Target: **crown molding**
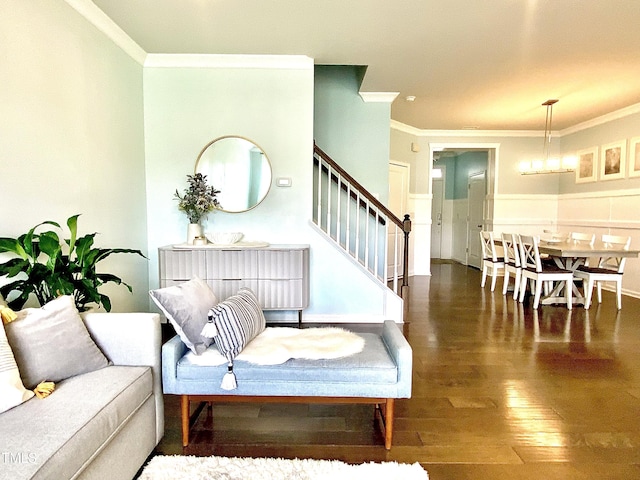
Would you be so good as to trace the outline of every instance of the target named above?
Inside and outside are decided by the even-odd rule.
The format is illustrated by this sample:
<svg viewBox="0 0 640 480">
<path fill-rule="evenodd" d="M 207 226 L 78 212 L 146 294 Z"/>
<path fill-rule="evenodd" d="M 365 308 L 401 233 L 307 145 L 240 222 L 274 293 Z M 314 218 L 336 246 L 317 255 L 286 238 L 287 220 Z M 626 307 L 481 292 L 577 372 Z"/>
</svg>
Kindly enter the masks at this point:
<svg viewBox="0 0 640 480">
<path fill-rule="evenodd" d="M 391 128 L 400 131 L 416 136 L 433 137 L 431 136 L 452 137 L 536 137 L 544 136 L 544 132 L 536 130 L 425 130 L 407 125 L 395 120 L 391 120 Z M 638 103 L 595 118 L 565 129 L 551 132 L 553 137 L 558 138 L 572 134 L 616 120 L 640 113 L 640 103 Z"/>
<path fill-rule="evenodd" d="M 144 66 L 156 68 L 229 68 L 280 69 L 313 70 L 314 66 L 313 58 L 302 55 L 251 55 L 205 54 L 148 54 Z"/>
<path fill-rule="evenodd" d="M 597 126 L 635 114 L 640 113 L 640 103 L 638 103 L 615 111 L 595 118 L 565 129 L 559 132 L 559 137 L 571 134 Z"/>
<path fill-rule="evenodd" d="M 399 92 L 364 92 L 360 91 L 359 94 L 365 103 L 392 103 L 399 94 Z"/>
<path fill-rule="evenodd" d="M 421 136 L 422 130 L 412 126 L 403 123 L 396 120 L 390 119 L 390 125 L 391 129 L 392 129 L 416 136 Z"/>
<path fill-rule="evenodd" d="M 390 120 L 390 128 L 419 137 L 506 137 L 539 137 L 544 136 L 544 132 L 529 130 L 441 130 L 425 130 L 414 127 L 395 120 Z M 552 132 L 555 137 L 558 132 Z"/>
<path fill-rule="evenodd" d="M 141 65 L 144 65 L 147 53 L 110 18 L 90 0 L 65 0 L 69 5 L 111 40 L 134 60 Z"/>
</svg>

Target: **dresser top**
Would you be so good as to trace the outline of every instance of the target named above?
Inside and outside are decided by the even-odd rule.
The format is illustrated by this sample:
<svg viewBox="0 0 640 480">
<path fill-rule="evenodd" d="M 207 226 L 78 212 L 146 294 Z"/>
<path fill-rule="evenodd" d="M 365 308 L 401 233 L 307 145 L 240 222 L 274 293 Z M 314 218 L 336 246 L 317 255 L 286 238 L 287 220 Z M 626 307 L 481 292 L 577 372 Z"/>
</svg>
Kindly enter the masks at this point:
<svg viewBox="0 0 640 480">
<path fill-rule="evenodd" d="M 269 244 L 266 242 L 241 242 L 226 245 L 209 243 L 205 245 L 177 244 L 159 247 L 160 250 L 171 250 L 175 251 L 188 250 L 302 250 L 309 249 L 309 244 Z"/>
</svg>

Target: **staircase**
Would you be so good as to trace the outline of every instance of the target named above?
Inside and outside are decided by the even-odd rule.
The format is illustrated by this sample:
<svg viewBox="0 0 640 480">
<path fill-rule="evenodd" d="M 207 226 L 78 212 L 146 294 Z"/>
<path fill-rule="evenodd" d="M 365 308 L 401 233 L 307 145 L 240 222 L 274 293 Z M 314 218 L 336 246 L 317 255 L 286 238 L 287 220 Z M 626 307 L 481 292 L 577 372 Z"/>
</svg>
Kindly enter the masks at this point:
<svg viewBox="0 0 640 480">
<path fill-rule="evenodd" d="M 401 220 L 396 216 L 316 145 L 314 145 L 314 203 L 313 222 L 326 237 L 393 297 L 386 304 L 400 303 L 400 310 L 403 311 L 402 301 L 408 294 L 408 267 L 409 235 L 412 225 L 408 214 Z"/>
</svg>

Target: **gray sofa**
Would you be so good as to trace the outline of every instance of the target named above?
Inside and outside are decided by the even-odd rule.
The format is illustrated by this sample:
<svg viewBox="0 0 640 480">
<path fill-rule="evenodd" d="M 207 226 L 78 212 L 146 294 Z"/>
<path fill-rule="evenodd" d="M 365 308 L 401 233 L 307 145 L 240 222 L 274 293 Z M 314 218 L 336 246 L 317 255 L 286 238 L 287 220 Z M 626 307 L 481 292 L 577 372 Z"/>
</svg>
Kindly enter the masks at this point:
<svg viewBox="0 0 640 480">
<path fill-rule="evenodd" d="M 216 402 L 245 401 L 267 402 L 336 403 L 369 403 L 377 406 L 384 424 L 385 447 L 390 450 L 392 442 L 394 399 L 411 397 L 412 371 L 412 349 L 394 321 L 385 321 L 381 334 L 361 333 L 365 340 L 364 351 L 351 356 L 329 360 L 314 360 L 292 359 L 281 365 L 264 366 L 236 360 L 233 369 L 237 378 L 238 387 L 233 390 L 225 390 L 220 387 L 220 380 L 227 370 L 227 366 L 205 366 L 193 363 L 187 354 L 189 349 L 177 335 L 162 346 L 163 383 L 164 393 L 181 395 L 183 445 L 189 445 L 190 403 L 199 401 Z"/>
<path fill-rule="evenodd" d="M 0 415 L 0 479 L 14 480 L 27 479 L 132 479 L 164 434 L 164 415 L 160 364 L 161 332 L 159 315 L 143 313 L 89 313 L 82 316 L 92 338 L 112 364 L 104 368 L 72 377 L 58 383 L 53 394 L 43 399 L 33 398 L 5 412 Z"/>
</svg>

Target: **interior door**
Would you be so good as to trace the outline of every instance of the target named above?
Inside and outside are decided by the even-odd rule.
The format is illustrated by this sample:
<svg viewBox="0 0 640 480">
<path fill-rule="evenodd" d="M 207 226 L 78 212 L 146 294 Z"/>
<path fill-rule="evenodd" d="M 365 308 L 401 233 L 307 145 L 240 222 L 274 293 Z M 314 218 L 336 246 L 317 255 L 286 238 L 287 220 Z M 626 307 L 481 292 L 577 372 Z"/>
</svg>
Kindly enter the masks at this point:
<svg viewBox="0 0 640 480">
<path fill-rule="evenodd" d="M 431 217 L 432 221 L 431 230 L 431 258 L 439 259 L 442 258 L 442 235 L 444 192 L 444 178 L 433 178 L 432 183 L 432 208 Z"/>
<path fill-rule="evenodd" d="M 389 167 L 389 196 L 388 207 L 398 218 L 403 219 L 407 212 L 407 208 L 409 173 L 409 166 L 405 164 L 394 162 L 390 162 Z M 392 276 L 394 272 L 394 266 L 397 247 L 398 263 L 399 261 L 398 270 L 402 275 L 402 264 L 403 238 L 402 231 L 396 233 L 395 224 L 389 225 L 387 244 L 387 259 L 388 277 Z"/>
<path fill-rule="evenodd" d="M 484 224 L 484 216 L 486 192 L 486 176 L 484 171 L 482 173 L 470 175 L 468 181 L 468 199 L 467 242 L 467 265 L 481 269 L 482 254 L 479 233 L 482 229 Z"/>
</svg>

